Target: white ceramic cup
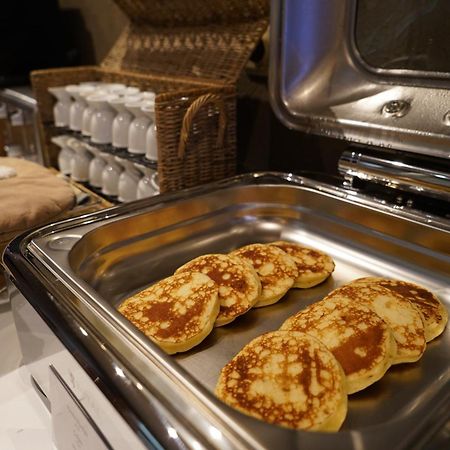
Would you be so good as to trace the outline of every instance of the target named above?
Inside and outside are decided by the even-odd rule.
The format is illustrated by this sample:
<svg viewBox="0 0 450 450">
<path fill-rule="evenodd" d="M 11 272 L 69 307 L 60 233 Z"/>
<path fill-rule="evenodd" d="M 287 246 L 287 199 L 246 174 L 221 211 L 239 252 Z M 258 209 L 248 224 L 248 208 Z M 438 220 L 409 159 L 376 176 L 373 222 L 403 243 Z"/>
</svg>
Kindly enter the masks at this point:
<svg viewBox="0 0 450 450">
<path fill-rule="evenodd" d="M 141 94 L 141 98 L 144 100 L 148 100 L 149 101 L 154 102 L 156 97 L 156 93 L 152 91 L 143 91 L 139 94 Z"/>
<path fill-rule="evenodd" d="M 127 88 L 127 87 L 125 84 L 121 83 L 104 83 L 103 86 L 109 93 L 114 93 L 119 92 Z"/>
<path fill-rule="evenodd" d="M 89 166 L 92 158 L 92 154 L 83 146 L 81 142 L 74 138 L 69 138 L 67 142 L 68 147 L 72 149 L 74 152 L 70 167 L 71 177 L 74 181 L 83 182 L 89 182 Z"/>
<path fill-rule="evenodd" d="M 103 185 L 103 171 L 105 168 L 107 163 L 100 150 L 93 146 L 88 146 L 86 143 L 85 145 L 87 148 L 94 156 L 89 165 L 89 184 L 94 187 L 101 189 Z"/>
<path fill-rule="evenodd" d="M 95 95 L 106 94 L 109 92 L 99 85 L 94 87 L 96 88 L 92 91 L 85 92 L 80 94 L 85 100 L 88 103 L 83 112 L 82 119 L 82 126 L 81 131 L 84 136 L 91 136 L 91 125 L 92 117 L 94 110 L 87 100 L 88 96 Z"/>
<path fill-rule="evenodd" d="M 84 82 L 80 82 L 79 85 L 82 86 L 92 86 L 96 88 L 98 88 L 101 86 L 105 85 L 105 83 L 101 81 L 86 81 Z"/>
<path fill-rule="evenodd" d="M 58 155 L 57 162 L 58 168 L 61 173 L 65 175 L 70 175 L 71 171 L 71 165 L 74 154 L 74 150 L 70 148 L 67 144 L 68 138 L 69 140 L 71 136 L 61 135 L 59 136 L 51 137 L 51 141 L 60 148 Z"/>
<path fill-rule="evenodd" d="M 112 124 L 117 112 L 110 106 L 109 101 L 117 96 L 113 94 L 95 94 L 86 98 L 93 111 L 90 125 L 91 137 L 92 142 L 99 144 L 109 144 L 112 140 Z"/>
<path fill-rule="evenodd" d="M 82 121 L 84 109 L 87 107 L 87 103 L 85 99 L 82 94 L 86 94 L 87 92 L 91 92 L 95 90 L 95 86 L 85 85 L 82 86 L 78 85 L 70 85 L 66 86 L 66 90 L 71 96 L 74 100 L 70 106 L 70 110 L 69 125 L 71 130 L 76 131 L 81 131 L 82 127 Z"/>
<path fill-rule="evenodd" d="M 126 87 L 114 89 L 113 90 L 109 92 L 111 92 L 117 95 L 124 96 L 128 96 L 140 94 L 140 89 L 136 87 L 124 86 Z"/>
<path fill-rule="evenodd" d="M 148 116 L 141 108 L 155 104 L 151 101 L 143 100 L 141 101 L 133 102 L 125 104 L 126 108 L 135 116 L 129 127 L 128 142 L 128 152 L 135 154 L 146 154 L 146 135 L 148 128 L 151 124 L 151 120 Z"/>
<path fill-rule="evenodd" d="M 114 119 L 112 125 L 112 145 L 117 148 L 128 148 L 128 137 L 130 125 L 134 117 L 130 111 L 125 106 L 126 103 L 135 102 L 140 100 L 139 94 L 128 96 L 122 96 L 114 98 L 109 101 L 110 106 L 116 110 L 117 114 Z"/>
<path fill-rule="evenodd" d="M 133 201 L 137 199 L 137 190 L 138 184 L 142 176 L 141 172 L 137 169 L 132 161 L 127 160 L 123 158 L 116 157 L 116 161 L 120 163 L 123 167 L 124 171 L 120 174 L 118 186 L 118 200 L 121 202 L 128 202 Z"/>
<path fill-rule="evenodd" d="M 145 158 L 152 161 L 157 161 L 158 157 L 157 138 L 157 132 L 155 120 L 155 103 L 151 103 L 146 105 L 141 108 L 143 113 L 150 119 L 150 123 L 147 129 L 146 136 L 146 142 L 145 146 L 146 150 L 145 154 Z"/>
<path fill-rule="evenodd" d="M 118 185 L 120 176 L 123 170 L 122 166 L 115 160 L 115 156 L 111 154 L 106 152 L 102 152 L 101 155 L 106 161 L 106 165 L 103 170 L 102 175 L 102 194 L 110 196 L 118 196 Z"/>
<path fill-rule="evenodd" d="M 53 108 L 54 121 L 55 127 L 68 127 L 70 122 L 70 108 L 72 103 L 72 99 L 70 94 L 66 90 L 66 86 L 62 86 L 58 87 L 51 87 L 47 89 L 57 100 Z"/>
<path fill-rule="evenodd" d="M 144 176 L 139 180 L 137 188 L 137 199 L 141 199 L 151 197 L 159 194 L 160 193 L 157 176 L 157 172 L 153 169 L 142 165 L 135 162 L 135 166 Z"/>
</svg>

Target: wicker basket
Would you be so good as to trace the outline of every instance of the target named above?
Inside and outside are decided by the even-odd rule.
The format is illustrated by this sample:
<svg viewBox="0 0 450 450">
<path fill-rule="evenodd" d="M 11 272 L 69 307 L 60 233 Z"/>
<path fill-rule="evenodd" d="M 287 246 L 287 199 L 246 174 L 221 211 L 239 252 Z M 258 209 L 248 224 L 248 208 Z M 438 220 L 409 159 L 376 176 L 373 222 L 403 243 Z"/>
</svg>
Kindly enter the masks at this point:
<svg viewBox="0 0 450 450">
<path fill-rule="evenodd" d="M 158 152 L 158 173 L 161 192 L 173 191 L 234 175 L 236 170 L 236 110 L 235 82 L 258 40 L 267 27 L 268 0 L 115 0 L 129 18 L 129 23 L 110 52 L 101 65 L 36 71 L 30 74 L 39 109 L 45 164 L 55 166 L 58 150 L 50 140 L 56 130 L 52 127 L 54 98 L 48 93 L 48 87 L 64 85 L 87 81 L 118 82 L 156 92 L 156 117 Z"/>
</svg>

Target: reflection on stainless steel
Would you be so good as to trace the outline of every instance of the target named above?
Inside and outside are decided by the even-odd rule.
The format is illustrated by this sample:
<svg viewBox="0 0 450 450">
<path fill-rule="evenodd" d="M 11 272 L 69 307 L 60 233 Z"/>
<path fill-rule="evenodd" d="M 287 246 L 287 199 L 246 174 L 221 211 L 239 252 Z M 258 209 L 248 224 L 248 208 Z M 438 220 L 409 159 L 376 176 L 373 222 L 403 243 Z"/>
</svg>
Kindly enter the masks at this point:
<svg viewBox="0 0 450 450">
<path fill-rule="evenodd" d="M 84 344 L 117 398 L 128 399 L 124 416 L 132 428 L 143 427 L 167 448 L 288 448 L 292 449 L 313 448 L 340 450 L 358 449 L 403 448 L 419 436 L 429 438 L 430 422 L 438 426 L 447 419 L 441 408 L 449 402 L 450 329 L 430 345 L 420 362 L 391 369 L 381 381 L 365 391 L 350 397 L 348 416 L 341 433 L 311 433 L 272 426 L 246 416 L 224 405 L 214 397 L 213 391 L 220 369 L 251 339 L 267 331 L 277 329 L 287 317 L 305 306 L 322 298 L 333 288 L 355 278 L 367 275 L 382 275 L 413 280 L 443 294 L 440 299 L 449 307 L 450 297 L 444 290 L 450 270 L 450 256 L 444 252 L 450 236 L 450 222 L 437 218 L 429 225 L 430 218 L 414 212 L 404 213 L 343 188 L 328 186 L 289 174 L 251 174 L 183 192 L 124 206 L 43 228 L 21 241 L 22 262 L 34 280 L 54 295 L 54 305 L 62 314 L 54 330 L 85 330 Z M 226 252 L 250 242 L 267 242 L 280 238 L 296 241 L 328 252 L 337 261 L 333 278 L 312 289 L 290 291 L 282 301 L 272 306 L 253 310 L 228 326 L 218 328 L 197 347 L 188 352 L 173 356 L 166 355 L 114 309 L 124 297 L 172 273 L 177 266 L 198 255 L 213 252 Z M 70 249 L 51 246 L 52 240 L 79 235 Z M 6 253 L 6 264 L 12 273 L 19 256 Z M 36 309 L 44 308 L 49 299 L 44 296 L 33 304 Z"/>
<path fill-rule="evenodd" d="M 362 58 L 373 70 L 388 73 L 393 70 L 403 70 L 415 75 L 434 76 L 438 75 L 445 77 L 450 70 L 450 49 L 446 43 L 448 38 L 448 18 L 450 14 L 450 5 L 447 1 L 435 0 L 420 1 L 410 0 L 399 0 L 395 2 L 391 0 L 357 0 L 358 4 L 355 31 L 355 41 Z"/>
<path fill-rule="evenodd" d="M 389 186 L 395 186 L 401 189 L 443 199 L 449 201 L 450 199 L 450 173 L 446 171 L 434 169 L 434 170 L 402 162 L 400 157 L 393 157 L 372 155 L 363 151 L 345 151 L 341 156 L 339 163 L 339 172 L 348 179 L 354 177 L 379 183 Z"/>
<path fill-rule="evenodd" d="M 367 66 L 359 56 L 354 43 L 354 35 L 356 0 L 325 0 L 321 1 L 297 0 L 272 0 L 271 11 L 271 34 L 270 89 L 272 106 L 280 119 L 287 125 L 304 131 L 371 145 L 376 145 L 438 156 L 445 158 L 449 157 L 450 136 L 443 126 L 442 119 L 448 110 L 450 95 L 448 88 L 448 74 L 430 74 L 441 79 L 412 80 L 405 77 L 411 72 L 399 70 L 395 71 L 397 78 L 388 78 Z M 403 116 L 382 114 L 384 105 L 402 101 L 410 105 Z"/>
</svg>

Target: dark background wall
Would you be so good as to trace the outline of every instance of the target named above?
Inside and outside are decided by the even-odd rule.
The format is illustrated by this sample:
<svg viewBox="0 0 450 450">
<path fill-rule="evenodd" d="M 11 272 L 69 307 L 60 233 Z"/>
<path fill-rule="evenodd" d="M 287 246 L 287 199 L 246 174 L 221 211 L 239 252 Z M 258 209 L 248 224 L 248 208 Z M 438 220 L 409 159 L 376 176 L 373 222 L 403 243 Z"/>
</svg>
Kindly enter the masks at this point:
<svg viewBox="0 0 450 450">
<path fill-rule="evenodd" d="M 127 18 L 113 0 L 58 0 L 59 6 L 61 10 L 66 16 L 66 21 L 69 28 L 68 31 L 73 35 L 82 51 L 84 60 L 88 59 L 92 63 L 97 63 L 101 62 L 115 41 L 126 24 Z M 84 37 L 88 37 L 88 42 L 82 42 L 83 36 L 77 33 L 77 29 L 80 25 L 83 30 Z"/>
</svg>

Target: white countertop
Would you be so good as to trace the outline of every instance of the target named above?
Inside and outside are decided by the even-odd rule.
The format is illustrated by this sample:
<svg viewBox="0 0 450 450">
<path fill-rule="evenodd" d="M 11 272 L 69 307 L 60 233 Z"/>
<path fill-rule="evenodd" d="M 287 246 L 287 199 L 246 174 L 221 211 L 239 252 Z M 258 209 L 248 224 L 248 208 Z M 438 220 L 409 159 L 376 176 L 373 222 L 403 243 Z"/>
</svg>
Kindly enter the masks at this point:
<svg viewBox="0 0 450 450">
<path fill-rule="evenodd" d="M 27 369 L 21 365 L 21 353 L 9 303 L 0 304 L 0 428 L 0 450 L 45 450 L 54 449 L 51 436 L 51 418 L 49 413 L 31 385 Z"/>
</svg>

